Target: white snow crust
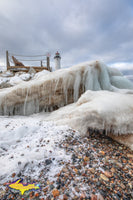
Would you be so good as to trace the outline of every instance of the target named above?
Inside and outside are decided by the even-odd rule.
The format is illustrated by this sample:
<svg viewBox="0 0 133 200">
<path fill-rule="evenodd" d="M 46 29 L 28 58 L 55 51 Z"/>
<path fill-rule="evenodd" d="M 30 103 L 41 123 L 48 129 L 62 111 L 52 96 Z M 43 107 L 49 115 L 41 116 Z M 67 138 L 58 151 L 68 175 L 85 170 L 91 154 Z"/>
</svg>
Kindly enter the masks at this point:
<svg viewBox="0 0 133 200">
<path fill-rule="evenodd" d="M 10 177 L 13 172 L 18 173 L 24 169 L 25 169 L 25 175 L 29 175 L 34 178 L 38 176 L 40 172 L 43 167 L 43 162 L 47 159 L 52 159 L 52 164 L 49 165 L 49 177 L 54 178 L 54 175 L 64 166 L 59 166 L 58 161 L 62 160 L 67 161 L 70 159 L 70 155 L 66 155 L 65 150 L 58 148 L 58 144 L 64 139 L 65 135 L 69 135 L 73 131 L 67 126 L 57 126 L 51 122 L 46 122 L 38 117 L 37 116 L 33 117 L 22 117 L 18 118 L 14 117 L 13 118 L 7 117 L 0 117 L 0 175 L 0 182 L 8 179 L 8 174 Z"/>
</svg>

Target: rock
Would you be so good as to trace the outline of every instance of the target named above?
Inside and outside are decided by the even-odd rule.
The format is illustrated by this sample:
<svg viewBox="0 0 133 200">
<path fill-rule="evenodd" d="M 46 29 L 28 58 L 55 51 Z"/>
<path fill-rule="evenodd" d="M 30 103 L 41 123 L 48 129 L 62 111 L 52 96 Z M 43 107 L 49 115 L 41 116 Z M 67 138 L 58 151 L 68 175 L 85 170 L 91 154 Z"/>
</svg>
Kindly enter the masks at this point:
<svg viewBox="0 0 133 200">
<path fill-rule="evenodd" d="M 107 177 L 103 174 L 101 174 L 100 177 L 102 179 L 105 181 L 109 181 L 108 177 Z"/>
<path fill-rule="evenodd" d="M 105 152 L 103 151 L 98 152 L 104 156 L 105 154 Z"/>
<path fill-rule="evenodd" d="M 87 170 L 94 174 L 95 172 L 94 168 L 90 168 Z"/>
<path fill-rule="evenodd" d="M 99 193 L 97 196 L 97 200 L 104 200 L 104 197 Z"/>
<path fill-rule="evenodd" d="M 80 191 L 78 187 L 76 185 L 75 189 L 77 193 L 78 192 L 79 194 Z"/>
<path fill-rule="evenodd" d="M 85 155 L 84 159 L 85 163 L 87 161 L 89 161 L 89 157 L 86 157 Z"/>
<path fill-rule="evenodd" d="M 87 198 L 85 197 L 87 196 L 83 193 L 81 193 L 80 198 L 80 200 Z"/>
<path fill-rule="evenodd" d="M 120 185 L 123 190 L 127 187 L 122 183 L 120 184 L 122 185 Z"/>
<path fill-rule="evenodd" d="M 133 154 L 127 154 L 128 159 L 129 158 L 133 158 Z"/>
<path fill-rule="evenodd" d="M 116 161 L 116 165 L 121 168 L 124 166 L 120 163 L 118 162 L 117 162 Z"/>
<path fill-rule="evenodd" d="M 13 173 L 12 175 L 13 179 L 16 175 L 16 173 Z"/>
<path fill-rule="evenodd" d="M 97 197 L 97 195 L 92 194 L 91 196 L 91 200 L 98 200 Z"/>
<path fill-rule="evenodd" d="M 115 173 L 116 169 L 112 167 L 111 170 L 112 173 Z"/>
<path fill-rule="evenodd" d="M 50 185 L 50 190 L 53 190 L 54 189 L 54 185 Z"/>
<path fill-rule="evenodd" d="M 45 162 L 46 165 L 48 165 L 52 163 L 53 162 L 49 159 L 46 159 Z"/>
<path fill-rule="evenodd" d="M 54 189 L 52 192 L 52 193 L 54 197 L 55 199 L 55 197 L 59 196 L 60 193 L 59 192 L 57 189 Z"/>
<path fill-rule="evenodd" d="M 63 200 L 67 200 L 68 198 L 68 196 L 64 194 L 63 196 Z"/>
<path fill-rule="evenodd" d="M 103 172 L 106 177 L 111 178 L 113 176 L 111 172 L 107 171 L 105 171 Z"/>
</svg>

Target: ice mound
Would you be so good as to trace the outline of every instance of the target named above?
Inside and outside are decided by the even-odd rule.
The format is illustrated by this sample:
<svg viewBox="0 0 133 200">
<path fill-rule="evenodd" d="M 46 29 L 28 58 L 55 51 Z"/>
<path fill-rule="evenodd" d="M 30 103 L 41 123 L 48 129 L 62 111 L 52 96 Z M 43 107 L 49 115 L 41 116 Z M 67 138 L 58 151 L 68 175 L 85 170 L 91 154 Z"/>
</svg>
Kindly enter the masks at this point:
<svg viewBox="0 0 133 200">
<path fill-rule="evenodd" d="M 108 67 L 102 62 L 95 61 L 95 62 L 84 63 L 79 65 L 74 66 L 68 69 L 64 69 L 42 75 L 38 77 L 38 75 L 35 79 L 25 83 L 25 82 L 20 83 L 20 84 L 9 89 L 0 90 L 0 115 L 28 115 L 42 111 L 52 111 L 59 108 L 71 103 L 76 102 L 83 93 L 88 90 L 92 90 L 96 91 L 101 90 L 107 90 L 117 92 L 124 92 L 133 93 L 133 84 L 122 76 L 122 74 L 117 70 Z M 130 91 L 122 90 L 120 89 L 130 89 Z"/>
<path fill-rule="evenodd" d="M 45 120 L 51 120 L 55 122 L 57 124 L 66 124 L 78 131 L 79 131 L 80 134 L 84 136 L 89 134 L 89 130 L 96 131 L 100 131 L 101 133 L 105 132 L 107 135 L 133 149 L 133 94 L 129 94 L 119 93 L 107 91 L 92 91 L 88 90 L 81 96 L 77 102 L 66 106 L 62 108 L 49 114 L 49 116 L 45 117 Z"/>
<path fill-rule="evenodd" d="M 71 104 L 51 113 L 46 119 L 54 121 L 58 124 L 67 124 L 71 127 L 79 131 L 80 133 L 85 134 L 88 132 L 88 128 L 96 129 L 101 130 L 106 130 L 106 134 L 112 133 L 115 135 L 133 133 L 133 94 L 123 94 L 114 92 L 104 91 L 91 91 L 89 90 L 81 96 L 77 102 L 78 103 Z"/>
</svg>

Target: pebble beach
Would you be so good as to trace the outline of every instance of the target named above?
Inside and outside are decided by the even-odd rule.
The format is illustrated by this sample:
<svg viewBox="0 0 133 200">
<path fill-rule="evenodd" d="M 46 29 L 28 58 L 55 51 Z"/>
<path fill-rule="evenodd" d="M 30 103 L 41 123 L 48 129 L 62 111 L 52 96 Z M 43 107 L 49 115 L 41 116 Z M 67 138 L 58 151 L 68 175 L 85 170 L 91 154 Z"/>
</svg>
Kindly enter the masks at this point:
<svg viewBox="0 0 133 200">
<path fill-rule="evenodd" d="M 123 145 L 120 144 L 105 135 L 101 134 L 97 131 L 92 131 L 90 130 L 87 137 L 82 138 L 82 137 L 78 135 L 73 130 L 69 136 L 66 135 L 63 141 L 57 145 L 62 148 L 66 151 L 66 154 L 71 155 L 71 159 L 67 162 L 63 160 L 59 161 L 59 165 L 62 165 L 62 169 L 55 176 L 53 180 L 50 179 L 48 175 L 49 167 L 54 159 L 47 159 L 43 162 L 44 167 L 39 176 L 39 179 L 34 179 L 29 176 L 25 176 L 24 173 L 20 174 L 11 173 L 11 180 L 9 180 L 9 183 L 3 183 L 3 189 L 0 190 L 0 200 L 25 200 L 29 199 L 40 200 L 72 200 L 105 200 L 103 199 L 112 200 L 133 200 L 133 151 Z M 23 182 L 28 184 L 34 182 L 40 186 L 40 189 L 35 191 L 26 191 L 22 196 L 18 190 L 11 189 L 7 185 L 14 180 L 19 178 L 23 178 Z"/>
</svg>

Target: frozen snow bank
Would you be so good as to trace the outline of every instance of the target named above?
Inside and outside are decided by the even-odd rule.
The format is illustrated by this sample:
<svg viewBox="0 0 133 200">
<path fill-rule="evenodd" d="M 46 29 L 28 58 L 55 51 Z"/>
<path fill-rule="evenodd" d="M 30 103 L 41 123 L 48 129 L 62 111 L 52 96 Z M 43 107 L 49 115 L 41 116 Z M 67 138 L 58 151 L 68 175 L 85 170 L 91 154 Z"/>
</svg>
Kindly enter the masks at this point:
<svg viewBox="0 0 133 200">
<path fill-rule="evenodd" d="M 5 88 L 9 87 L 14 86 L 21 83 L 25 81 L 29 81 L 31 78 L 33 76 L 28 73 L 22 73 L 20 74 L 16 73 L 14 77 L 13 75 L 9 77 L 10 73 L 9 76 L 7 72 L 5 75 L 4 73 L 1 77 L 0 75 L 0 88 Z"/>
<path fill-rule="evenodd" d="M 58 161 L 63 160 L 69 160 L 71 155 L 67 156 L 64 150 L 59 148 L 58 145 L 65 137 L 65 135 L 72 134 L 72 130 L 66 126 L 57 126 L 50 122 L 45 122 L 40 119 L 36 117 L 35 118 L 31 117 L 12 118 L 8 118 L 0 117 L 0 126 L 1 130 L 0 137 L 0 180 L 4 178 L 8 179 L 8 174 L 10 177 L 13 172 L 17 173 L 16 174 L 25 170 L 25 175 L 32 176 L 36 177 L 40 172 L 43 167 L 44 167 L 42 162 L 45 162 L 46 159 L 51 159 L 51 165 L 49 165 L 49 169 L 50 169 L 49 173 L 52 178 L 61 168 L 58 163 Z"/>
<path fill-rule="evenodd" d="M 118 71 L 111 68 L 108 68 L 105 64 L 101 62 L 96 61 L 89 63 L 85 63 L 71 67 L 71 68 L 59 70 L 54 72 L 42 75 L 40 77 L 36 77 L 35 79 L 25 83 L 24 82 L 14 87 L 9 90 L 5 88 L 4 92 L 0 90 L 0 115 L 29 115 L 33 113 L 37 113 L 43 110 L 46 111 L 52 111 L 63 106 L 77 101 L 78 99 L 85 91 L 90 90 L 98 91 L 99 90 L 105 90 L 121 92 L 121 88 L 127 89 L 131 89 L 130 93 L 133 93 L 133 85 L 130 81 L 126 80 Z"/>
<path fill-rule="evenodd" d="M 52 72 L 48 71 L 49 70 L 43 70 L 40 72 L 36 73 L 34 77 L 32 78 L 34 79 L 38 79 L 43 76 Z"/>
<path fill-rule="evenodd" d="M 133 94 L 123 94 L 114 92 L 104 91 L 88 91 L 82 95 L 79 99 L 77 103 L 72 104 L 59 109 L 59 110 L 52 112 L 47 118 L 47 120 L 52 120 L 56 122 L 58 124 L 66 124 L 78 131 L 82 134 L 86 134 L 88 132 L 88 128 L 96 129 L 101 130 L 106 130 L 107 134 L 111 133 L 115 135 L 122 134 L 133 134 Z"/>
</svg>

